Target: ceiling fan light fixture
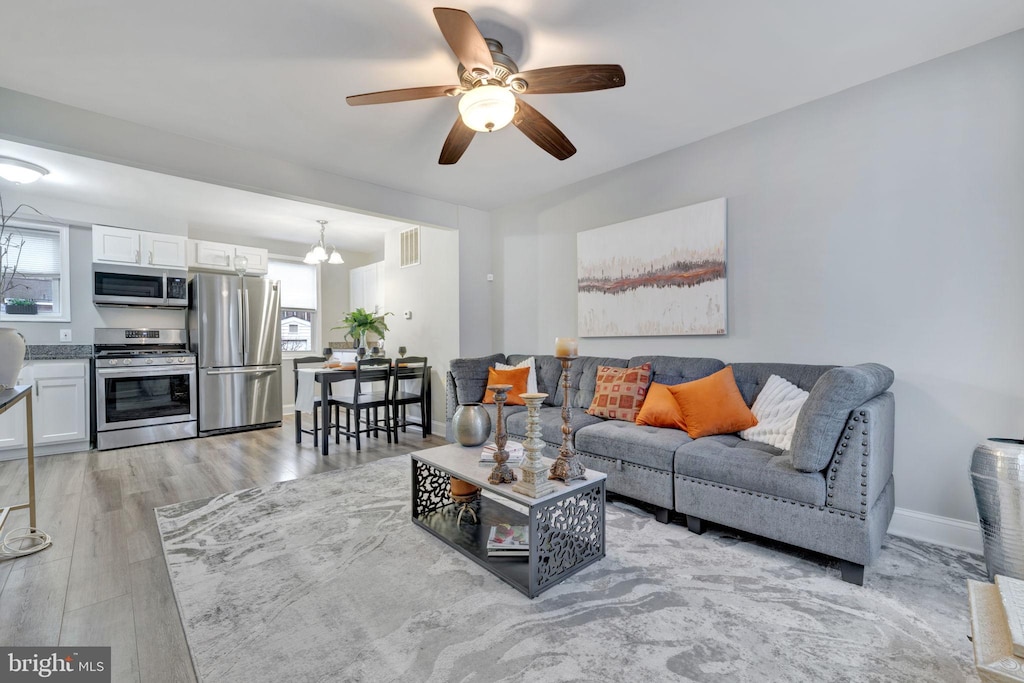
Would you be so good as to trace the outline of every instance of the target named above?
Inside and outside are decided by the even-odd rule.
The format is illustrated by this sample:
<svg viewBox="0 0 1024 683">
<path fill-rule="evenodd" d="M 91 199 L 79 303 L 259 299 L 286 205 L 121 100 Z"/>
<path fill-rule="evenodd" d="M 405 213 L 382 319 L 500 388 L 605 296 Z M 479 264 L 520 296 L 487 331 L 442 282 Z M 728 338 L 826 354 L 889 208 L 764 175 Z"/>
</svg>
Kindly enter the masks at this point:
<svg viewBox="0 0 1024 683">
<path fill-rule="evenodd" d="M 515 113 L 516 97 L 505 87 L 493 85 L 481 85 L 464 94 L 460 100 L 458 105 L 461 117 L 466 126 L 478 132 L 491 132 L 501 129 L 511 122 Z"/>
<path fill-rule="evenodd" d="M 14 158 L 4 157 L 0 157 L 0 178 L 19 184 L 26 184 L 34 182 L 44 176 L 49 174 L 49 171 L 44 167 Z"/>
</svg>

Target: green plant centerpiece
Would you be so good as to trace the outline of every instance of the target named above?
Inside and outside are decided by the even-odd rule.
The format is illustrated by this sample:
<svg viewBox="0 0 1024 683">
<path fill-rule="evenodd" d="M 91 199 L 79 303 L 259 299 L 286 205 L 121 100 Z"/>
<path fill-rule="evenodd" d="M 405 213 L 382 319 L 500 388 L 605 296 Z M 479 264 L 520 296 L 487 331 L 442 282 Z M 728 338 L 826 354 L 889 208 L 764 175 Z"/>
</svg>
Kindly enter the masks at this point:
<svg viewBox="0 0 1024 683">
<path fill-rule="evenodd" d="M 32 299 L 16 298 L 8 298 L 6 302 L 6 313 L 13 315 L 34 315 L 38 313 L 38 306 L 36 301 Z"/>
<path fill-rule="evenodd" d="M 345 338 L 354 340 L 357 347 L 365 346 L 366 333 L 374 333 L 383 340 L 386 333 L 389 329 L 385 320 L 386 316 L 393 315 L 392 311 L 379 314 L 369 312 L 362 308 L 358 308 L 346 314 L 340 322 L 339 326 L 333 327 L 332 330 L 346 330 Z"/>
</svg>

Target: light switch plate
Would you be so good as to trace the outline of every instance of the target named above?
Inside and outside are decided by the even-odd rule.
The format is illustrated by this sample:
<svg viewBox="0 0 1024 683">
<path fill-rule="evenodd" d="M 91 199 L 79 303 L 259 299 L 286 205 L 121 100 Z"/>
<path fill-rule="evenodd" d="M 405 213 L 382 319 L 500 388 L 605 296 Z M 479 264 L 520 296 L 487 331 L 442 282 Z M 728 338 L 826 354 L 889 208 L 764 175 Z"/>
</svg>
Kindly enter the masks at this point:
<svg viewBox="0 0 1024 683">
<path fill-rule="evenodd" d="M 411 310 L 407 310 L 403 312 L 403 315 L 404 319 L 409 320 L 412 318 L 412 312 Z"/>
<path fill-rule="evenodd" d="M 72 342 L 72 329 L 60 329 L 59 336 L 60 342 Z"/>
</svg>

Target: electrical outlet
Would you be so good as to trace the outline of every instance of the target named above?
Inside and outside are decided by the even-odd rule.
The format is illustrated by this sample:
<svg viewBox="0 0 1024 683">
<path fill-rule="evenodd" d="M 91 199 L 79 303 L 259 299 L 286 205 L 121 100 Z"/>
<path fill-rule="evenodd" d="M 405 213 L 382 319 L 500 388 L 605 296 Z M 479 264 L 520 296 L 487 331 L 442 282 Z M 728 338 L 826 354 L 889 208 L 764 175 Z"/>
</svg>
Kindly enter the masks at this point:
<svg viewBox="0 0 1024 683">
<path fill-rule="evenodd" d="M 486 279 L 487 279 L 488 282 L 493 282 L 494 280 L 494 275 L 492 274 L 488 274 Z"/>
<path fill-rule="evenodd" d="M 59 334 L 59 338 L 60 342 L 72 342 L 72 329 L 60 329 Z"/>
<path fill-rule="evenodd" d="M 411 310 L 407 310 L 403 312 L 403 315 L 404 319 L 409 320 L 412 318 L 412 312 Z"/>
</svg>

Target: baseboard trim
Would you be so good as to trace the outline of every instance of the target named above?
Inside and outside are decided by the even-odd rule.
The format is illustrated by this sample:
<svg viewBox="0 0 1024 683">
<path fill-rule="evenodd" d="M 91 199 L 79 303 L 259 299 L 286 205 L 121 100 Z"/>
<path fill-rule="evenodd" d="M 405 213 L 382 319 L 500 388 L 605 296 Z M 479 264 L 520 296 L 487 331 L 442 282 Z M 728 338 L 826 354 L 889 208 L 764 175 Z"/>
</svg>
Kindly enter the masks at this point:
<svg viewBox="0 0 1024 683">
<path fill-rule="evenodd" d="M 981 533 L 979 524 L 957 519 L 939 516 L 902 508 L 896 508 L 889 526 L 888 533 L 895 535 L 933 543 L 982 555 L 983 550 Z"/>
</svg>

